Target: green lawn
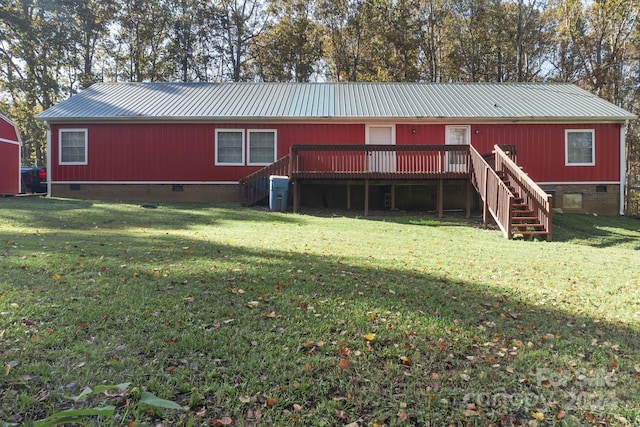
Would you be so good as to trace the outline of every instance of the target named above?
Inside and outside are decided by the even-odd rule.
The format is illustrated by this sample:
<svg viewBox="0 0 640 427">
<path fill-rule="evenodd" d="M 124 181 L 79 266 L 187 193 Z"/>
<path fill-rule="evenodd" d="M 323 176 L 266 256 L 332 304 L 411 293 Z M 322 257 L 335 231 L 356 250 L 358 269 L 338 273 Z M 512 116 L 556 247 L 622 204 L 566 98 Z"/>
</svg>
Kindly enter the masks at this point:
<svg viewBox="0 0 640 427">
<path fill-rule="evenodd" d="M 0 414 L 1 422 L 27 425 L 63 410 L 115 405 L 115 417 L 91 419 L 92 425 L 274 425 L 377 426 L 639 425 L 640 414 L 640 220 L 559 214 L 554 218 L 554 242 L 505 240 L 497 230 L 484 230 L 471 220 L 422 216 L 346 217 L 329 213 L 294 215 L 225 206 L 162 204 L 151 210 L 132 204 L 40 198 L 0 198 Z M 147 406 L 138 396 L 145 391 L 180 404 L 182 410 Z M 111 390 L 73 402 L 85 387 L 132 383 L 126 390 Z"/>
</svg>

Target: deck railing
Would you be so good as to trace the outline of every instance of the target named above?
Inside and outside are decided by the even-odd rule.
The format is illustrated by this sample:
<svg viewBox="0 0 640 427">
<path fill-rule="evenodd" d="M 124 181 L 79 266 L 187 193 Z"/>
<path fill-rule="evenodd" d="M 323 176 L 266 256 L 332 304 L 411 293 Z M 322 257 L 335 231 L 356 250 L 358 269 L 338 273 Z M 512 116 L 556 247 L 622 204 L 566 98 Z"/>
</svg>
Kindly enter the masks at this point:
<svg viewBox="0 0 640 427">
<path fill-rule="evenodd" d="M 519 194 L 523 201 L 537 218 L 538 224 L 542 225 L 547 233 L 547 239 L 551 241 L 552 222 L 551 218 L 552 206 L 552 196 L 546 193 L 525 173 L 521 169 L 497 144 L 494 148 L 495 156 L 496 170 L 507 174 L 515 193 Z"/>
<path fill-rule="evenodd" d="M 269 177 L 272 175 L 280 175 L 289 176 L 289 155 L 287 155 L 272 164 L 253 173 L 240 181 L 240 192 L 241 204 L 244 206 L 249 206 L 254 204 L 268 196 L 269 192 Z"/>
<path fill-rule="evenodd" d="M 470 147 L 471 171 L 471 182 L 479 193 L 483 203 L 483 221 L 486 226 L 487 222 L 487 213 L 491 213 L 494 219 L 506 238 L 511 239 L 512 235 L 511 223 L 512 217 L 512 209 L 514 197 L 509 189 L 483 157 L 472 147 Z"/>
<path fill-rule="evenodd" d="M 293 145 L 290 152 L 290 175 L 292 179 L 311 178 L 336 179 L 392 179 L 465 178 L 469 172 L 469 147 L 465 145 L 439 145 L 417 146 L 381 145 Z"/>
</svg>

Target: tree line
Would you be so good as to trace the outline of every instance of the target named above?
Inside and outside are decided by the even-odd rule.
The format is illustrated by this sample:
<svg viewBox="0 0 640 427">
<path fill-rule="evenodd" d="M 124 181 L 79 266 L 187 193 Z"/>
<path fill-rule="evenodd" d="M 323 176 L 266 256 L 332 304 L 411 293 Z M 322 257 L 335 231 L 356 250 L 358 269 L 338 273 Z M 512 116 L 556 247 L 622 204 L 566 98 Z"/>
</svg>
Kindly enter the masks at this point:
<svg viewBox="0 0 640 427">
<path fill-rule="evenodd" d="M 218 0 L 1 0 L 0 7 L 0 109 L 18 123 L 25 143 L 23 153 L 25 163 L 45 163 L 44 129 L 32 119 L 34 115 L 96 82 L 189 81 L 268 81 L 289 82 L 330 81 L 516 82 L 560 81 L 574 83 L 615 104 L 635 113 L 640 112 L 640 3 L 635 0 Z M 632 123 L 629 141 L 634 176 L 638 174 L 638 125 Z"/>
</svg>

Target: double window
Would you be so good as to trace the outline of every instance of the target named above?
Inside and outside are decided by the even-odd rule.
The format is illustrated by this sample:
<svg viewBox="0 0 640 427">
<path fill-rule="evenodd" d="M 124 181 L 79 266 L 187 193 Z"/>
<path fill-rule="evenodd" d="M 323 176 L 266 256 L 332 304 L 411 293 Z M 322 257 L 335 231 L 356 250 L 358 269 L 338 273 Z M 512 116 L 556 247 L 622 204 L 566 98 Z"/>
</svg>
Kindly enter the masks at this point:
<svg viewBox="0 0 640 427">
<path fill-rule="evenodd" d="M 88 162 L 87 154 L 88 150 L 87 137 L 87 129 L 60 129 L 59 134 L 59 164 L 74 165 L 86 165 Z"/>
<path fill-rule="evenodd" d="M 241 166 L 245 165 L 256 166 L 263 166 L 271 164 L 276 160 L 277 152 L 277 131 L 269 129 L 248 130 L 236 129 L 217 129 L 215 135 L 215 164 L 227 166 Z"/>
<path fill-rule="evenodd" d="M 565 164 L 568 166 L 591 166 L 595 165 L 595 147 L 594 130 L 590 129 L 591 130 L 565 130 Z"/>
</svg>

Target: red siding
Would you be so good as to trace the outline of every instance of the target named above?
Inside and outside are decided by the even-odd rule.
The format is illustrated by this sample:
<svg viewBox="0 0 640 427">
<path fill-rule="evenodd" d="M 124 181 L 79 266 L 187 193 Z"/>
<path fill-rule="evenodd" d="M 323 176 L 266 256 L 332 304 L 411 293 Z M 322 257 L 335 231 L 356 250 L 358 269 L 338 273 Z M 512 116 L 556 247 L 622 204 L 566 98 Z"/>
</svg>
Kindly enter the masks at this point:
<svg viewBox="0 0 640 427">
<path fill-rule="evenodd" d="M 288 154 L 291 144 L 365 144 L 365 124 L 183 124 L 108 124 L 81 126 L 52 126 L 52 181 L 100 182 L 125 181 L 142 182 L 237 181 L 260 167 L 252 166 L 214 166 L 215 128 L 277 129 L 278 158 Z M 619 124 L 573 125 L 549 124 L 471 124 L 471 142 L 481 153 L 490 152 L 495 144 L 512 144 L 517 146 L 519 163 L 534 180 L 542 182 L 619 181 Z M 564 166 L 564 130 L 575 129 L 595 129 L 596 166 Z M 88 166 L 58 166 L 58 130 L 58 128 L 88 128 Z M 396 144 L 444 144 L 446 124 L 397 124 L 396 129 Z"/>
<path fill-rule="evenodd" d="M 290 124 L 236 124 L 230 125 L 196 124 L 102 124 L 83 126 L 52 126 L 51 147 L 52 168 L 51 175 L 53 181 L 96 181 L 100 182 L 113 181 L 149 182 L 157 181 L 172 182 L 198 181 L 202 182 L 237 181 L 260 168 L 255 166 L 214 166 L 215 128 L 268 129 L 276 129 L 278 158 L 287 155 L 292 144 L 364 144 L 364 125 L 342 124 L 310 124 L 306 125 Z M 88 165 L 58 165 L 58 134 L 60 129 L 76 128 L 88 130 Z"/>
<path fill-rule="evenodd" d="M 604 182 L 620 180 L 620 124 L 571 125 L 553 124 L 538 125 L 528 124 L 511 124 L 509 125 L 473 125 L 471 135 L 472 143 L 481 153 L 490 152 L 494 144 L 509 144 L 517 146 L 517 153 L 518 163 L 531 178 L 539 182 Z M 595 166 L 565 166 L 565 129 L 595 129 Z"/>
<path fill-rule="evenodd" d="M 0 194 L 18 194 L 20 189 L 19 187 L 20 171 L 20 147 L 18 141 L 18 137 L 14 125 L 0 116 Z"/>
<path fill-rule="evenodd" d="M 581 124 L 577 125 L 549 124 L 483 124 L 471 125 L 471 144 L 482 154 L 491 152 L 495 144 L 508 144 L 517 146 L 518 164 L 537 182 L 597 182 L 620 181 L 620 147 L 619 140 L 620 124 L 609 124 Z M 594 166 L 565 166 L 565 129 L 595 129 L 596 162 Z M 417 125 L 402 125 L 396 126 L 396 140 L 398 144 L 445 144 L 445 124 Z"/>
</svg>

